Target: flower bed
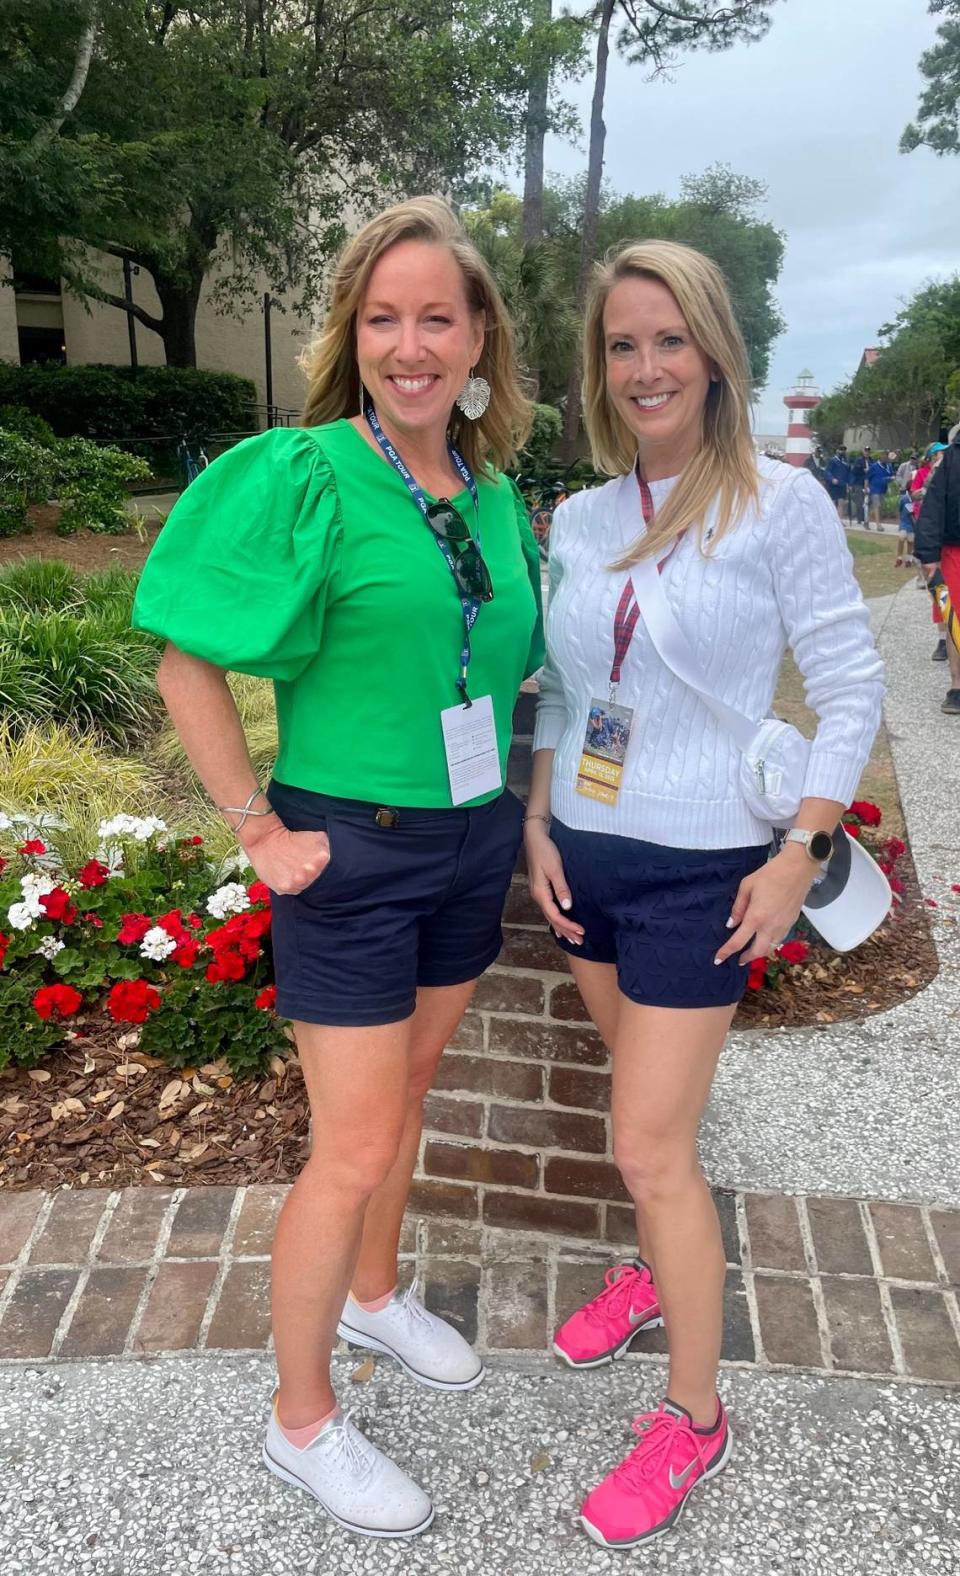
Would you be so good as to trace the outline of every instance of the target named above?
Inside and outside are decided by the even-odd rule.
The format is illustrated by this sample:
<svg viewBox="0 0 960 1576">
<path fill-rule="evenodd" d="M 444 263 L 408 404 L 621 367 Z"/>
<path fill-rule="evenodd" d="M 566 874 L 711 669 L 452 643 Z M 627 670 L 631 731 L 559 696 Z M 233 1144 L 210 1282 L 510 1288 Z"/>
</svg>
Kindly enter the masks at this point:
<svg viewBox="0 0 960 1576">
<path fill-rule="evenodd" d="M 99 823 L 100 846 L 79 870 L 66 869 L 54 845 L 37 836 L 18 842 L 10 817 L 0 816 L 0 951 L 0 1067 L 11 1061 L 33 1067 L 92 1013 L 103 1013 L 113 1024 L 140 1025 L 142 1049 L 175 1067 L 211 1062 L 222 1056 L 235 1076 L 262 1069 L 271 1053 L 285 1045 L 282 1027 L 274 1015 L 269 892 L 262 882 L 224 881 L 207 859 L 201 837 L 173 837 L 159 818 L 120 815 Z"/>
</svg>

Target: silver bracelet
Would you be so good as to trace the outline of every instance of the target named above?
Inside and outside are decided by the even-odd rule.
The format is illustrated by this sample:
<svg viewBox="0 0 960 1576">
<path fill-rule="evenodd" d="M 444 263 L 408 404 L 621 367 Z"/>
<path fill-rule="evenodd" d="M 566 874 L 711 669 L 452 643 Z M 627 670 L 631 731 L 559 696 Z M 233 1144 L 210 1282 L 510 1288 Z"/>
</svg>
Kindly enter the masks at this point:
<svg viewBox="0 0 960 1576">
<path fill-rule="evenodd" d="M 552 816 L 548 813 L 533 813 L 529 814 L 525 814 L 522 820 L 522 825 L 526 825 L 528 821 L 537 820 L 541 820 L 549 824 L 552 820 Z"/>
<path fill-rule="evenodd" d="M 258 786 L 249 796 L 243 807 L 217 806 L 221 813 L 228 814 L 235 813 L 241 816 L 240 822 L 230 828 L 236 833 L 240 831 L 248 817 L 265 817 L 274 813 L 271 806 L 264 810 L 253 810 L 251 807 L 256 797 L 265 796 Z"/>
</svg>

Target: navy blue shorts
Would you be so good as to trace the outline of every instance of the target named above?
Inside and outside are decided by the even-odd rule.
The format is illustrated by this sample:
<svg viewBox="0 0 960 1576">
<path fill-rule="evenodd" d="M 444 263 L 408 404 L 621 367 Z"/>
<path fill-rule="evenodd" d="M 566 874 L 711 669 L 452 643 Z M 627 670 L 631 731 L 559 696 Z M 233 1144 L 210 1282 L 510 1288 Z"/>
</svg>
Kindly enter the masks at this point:
<svg viewBox="0 0 960 1576">
<path fill-rule="evenodd" d="M 739 953 L 717 967 L 713 958 L 730 934 L 726 926 L 741 880 L 767 863 L 768 847 L 754 846 L 715 851 L 673 848 L 612 834 L 574 830 L 553 819 L 551 835 L 560 853 L 573 900 L 568 916 L 584 927 L 584 941 L 579 947 L 557 937 L 558 943 L 569 955 L 616 966 L 620 992 L 642 1005 L 689 1008 L 731 1005 L 741 1000 L 749 971 L 739 963 Z"/>
<path fill-rule="evenodd" d="M 272 894 L 272 933 L 279 1016 L 331 1026 L 371 1026 L 401 1021 L 414 1013 L 417 987 L 460 985 L 477 977 L 494 961 L 502 945 L 501 916 L 521 840 L 522 804 L 509 790 L 481 807 L 452 809 L 400 809 L 398 823 L 390 828 L 376 824 L 378 805 L 332 797 L 272 781 L 266 793 L 270 803 L 289 829 L 326 831 L 332 857 L 320 877 L 297 895 Z"/>
</svg>

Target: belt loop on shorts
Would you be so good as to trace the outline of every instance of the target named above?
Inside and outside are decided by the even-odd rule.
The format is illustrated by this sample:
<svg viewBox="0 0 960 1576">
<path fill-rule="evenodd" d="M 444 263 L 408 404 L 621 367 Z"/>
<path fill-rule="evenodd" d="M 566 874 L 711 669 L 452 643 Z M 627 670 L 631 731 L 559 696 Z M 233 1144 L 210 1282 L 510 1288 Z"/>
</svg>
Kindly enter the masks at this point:
<svg viewBox="0 0 960 1576">
<path fill-rule="evenodd" d="M 377 825 L 382 828 L 392 829 L 399 824 L 400 817 L 400 813 L 397 808 L 389 807 L 382 807 L 377 810 L 374 818 Z"/>
</svg>

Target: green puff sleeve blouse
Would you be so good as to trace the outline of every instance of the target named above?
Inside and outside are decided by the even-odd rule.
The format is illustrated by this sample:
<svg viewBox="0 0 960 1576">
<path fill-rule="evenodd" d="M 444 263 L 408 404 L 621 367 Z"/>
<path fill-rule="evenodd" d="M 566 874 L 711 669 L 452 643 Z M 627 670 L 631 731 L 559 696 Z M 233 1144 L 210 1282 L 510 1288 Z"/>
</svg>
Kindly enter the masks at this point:
<svg viewBox="0 0 960 1576">
<path fill-rule="evenodd" d="M 463 631 L 461 607 L 449 569 L 401 478 L 346 420 L 315 428 L 279 428 L 237 444 L 202 472 L 177 501 L 150 555 L 138 588 L 132 622 L 221 668 L 268 677 L 275 685 L 280 747 L 274 775 L 283 783 L 333 795 L 404 806 L 447 807 L 451 804 L 439 712 L 457 701 L 455 680 Z M 518 685 L 543 661 L 539 555 L 520 495 L 507 477 L 479 479 L 481 546 L 493 579 L 495 599 L 482 607 L 471 637 L 470 694 L 492 694 L 504 782 Z M 472 525 L 471 497 L 465 490 L 452 500 Z"/>
</svg>

